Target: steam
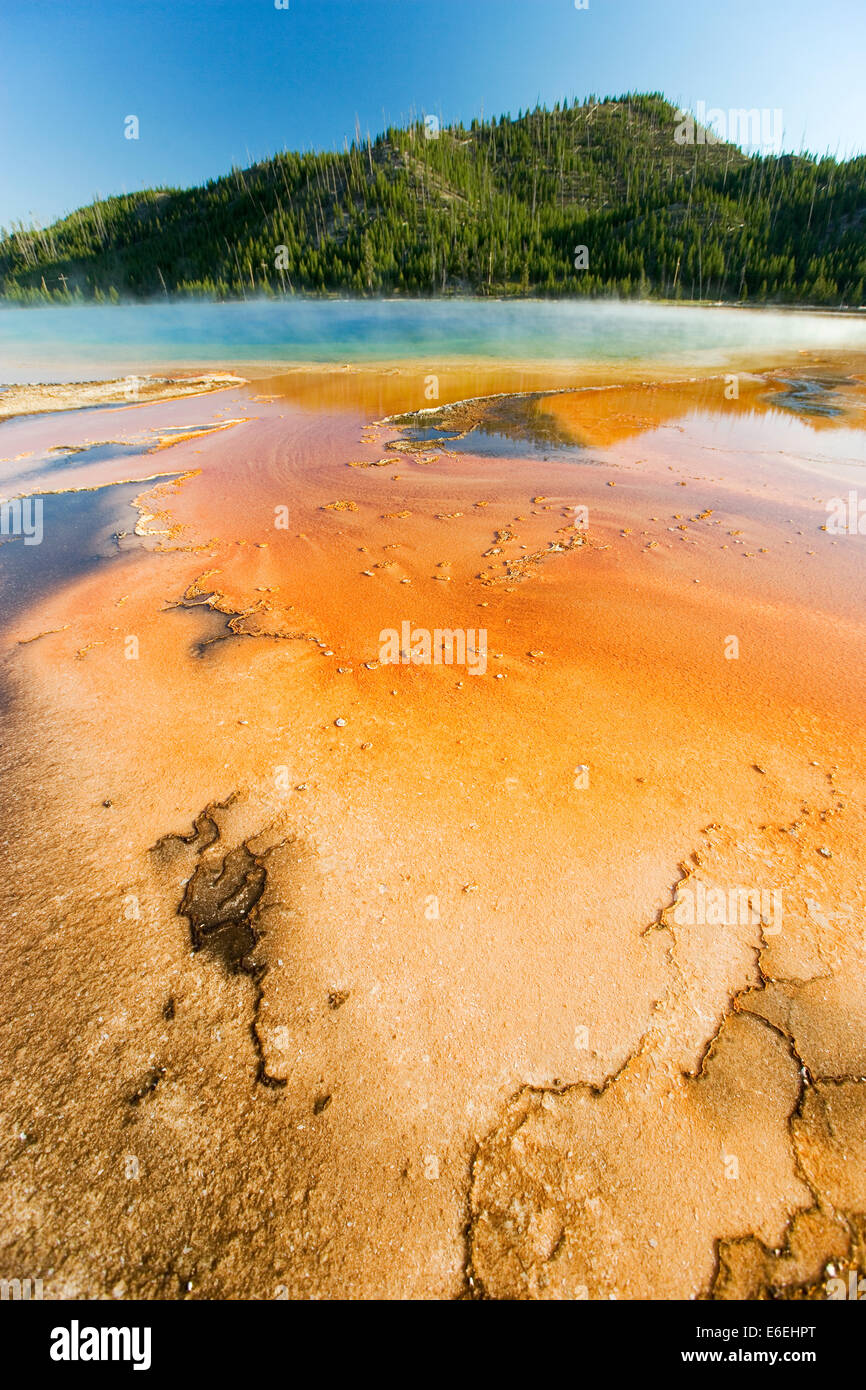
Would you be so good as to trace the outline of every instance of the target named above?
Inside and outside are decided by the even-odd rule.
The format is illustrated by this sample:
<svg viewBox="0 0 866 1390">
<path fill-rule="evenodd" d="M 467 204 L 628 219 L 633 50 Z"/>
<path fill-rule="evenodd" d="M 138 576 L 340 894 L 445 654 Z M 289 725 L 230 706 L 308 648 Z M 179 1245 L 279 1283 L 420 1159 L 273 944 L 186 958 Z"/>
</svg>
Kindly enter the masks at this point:
<svg viewBox="0 0 866 1390">
<path fill-rule="evenodd" d="M 866 349 L 866 312 L 669 305 L 602 300 L 587 301 L 268 299 L 223 303 L 178 298 L 142 304 L 0 308 L 0 382 L 9 384 L 113 378 L 131 371 L 258 362 L 279 365 L 449 360 L 604 362 L 714 362 L 734 352 Z"/>
</svg>

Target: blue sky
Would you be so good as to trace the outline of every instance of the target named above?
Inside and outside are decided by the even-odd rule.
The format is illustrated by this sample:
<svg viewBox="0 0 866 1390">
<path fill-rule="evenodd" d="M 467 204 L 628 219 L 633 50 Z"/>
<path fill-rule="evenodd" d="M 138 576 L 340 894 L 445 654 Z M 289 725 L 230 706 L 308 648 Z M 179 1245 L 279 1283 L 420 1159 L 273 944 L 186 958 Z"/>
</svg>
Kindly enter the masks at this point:
<svg viewBox="0 0 866 1390">
<path fill-rule="evenodd" d="M 290 0 L 286 11 L 267 0 L 3 0 L 0 9 L 0 226 L 34 217 L 44 224 L 95 197 L 151 185 L 188 186 L 283 148 L 340 148 L 359 122 L 363 133 L 427 112 L 445 121 L 509 112 L 566 97 L 659 89 L 674 102 L 720 108 L 782 108 L 785 148 L 851 153 L 866 150 L 866 0 L 589 0 L 589 9 L 575 10 L 574 0 Z M 140 139 L 124 139 L 124 118 L 138 116 Z"/>
</svg>

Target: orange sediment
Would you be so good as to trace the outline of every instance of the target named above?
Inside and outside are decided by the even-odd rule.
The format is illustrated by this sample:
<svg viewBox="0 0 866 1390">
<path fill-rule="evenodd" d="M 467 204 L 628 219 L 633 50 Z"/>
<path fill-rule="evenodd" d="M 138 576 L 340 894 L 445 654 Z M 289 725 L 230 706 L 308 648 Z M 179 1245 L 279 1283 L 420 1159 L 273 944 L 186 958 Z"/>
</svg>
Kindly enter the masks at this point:
<svg viewBox="0 0 866 1390">
<path fill-rule="evenodd" d="M 725 376 L 640 382 L 635 373 L 443 368 L 431 401 L 425 375 L 401 370 L 291 373 L 214 397 L 114 412 L 110 433 L 160 431 L 160 472 L 137 496 L 139 543 L 38 596 L 2 628 L 9 922 L 2 946 L 4 1047 L 16 1064 L 4 1098 L 9 1165 L 0 1179 L 13 1270 L 53 1268 L 59 1294 L 229 1297 L 316 1296 L 679 1297 L 815 1291 L 827 1260 L 858 1260 L 866 1205 L 863 911 L 864 623 L 859 584 L 864 539 L 825 532 L 826 500 L 855 487 L 863 468 L 863 362 L 810 363 L 835 375 L 837 415 L 811 418 L 774 403 L 787 372 L 751 364 L 728 399 Z M 7 423 L 5 477 L 27 460 L 27 491 L 60 487 L 44 460 L 50 444 L 93 442 L 102 420 L 79 416 Z M 692 880 L 707 889 L 780 891 L 783 921 L 677 922 L 675 902 Z M 383 633 L 486 632 L 486 667 L 382 661 Z M 498 452 L 484 400 L 530 393 L 532 422 L 551 443 Z M 153 474 L 149 458 L 74 462 L 62 479 L 72 487 Z M 428 438 L 396 415 L 472 399 L 482 407 L 419 419 L 451 426 Z"/>
</svg>

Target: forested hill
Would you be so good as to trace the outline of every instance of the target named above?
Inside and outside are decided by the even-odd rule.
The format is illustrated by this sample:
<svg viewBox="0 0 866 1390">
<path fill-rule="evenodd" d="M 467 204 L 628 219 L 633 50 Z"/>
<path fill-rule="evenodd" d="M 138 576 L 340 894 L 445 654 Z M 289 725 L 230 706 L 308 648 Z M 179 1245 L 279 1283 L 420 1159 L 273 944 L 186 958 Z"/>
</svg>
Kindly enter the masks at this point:
<svg viewBox="0 0 866 1390">
<path fill-rule="evenodd" d="M 44 230 L 15 227 L 0 239 L 0 293 L 23 302 L 160 296 L 177 292 L 231 297 L 301 293 L 346 293 L 360 295 L 586 295 L 611 293 L 627 296 L 860 306 L 866 297 L 866 156 L 844 162 L 787 155 L 747 157 L 736 145 L 706 142 L 698 125 L 692 143 L 677 142 L 677 110 L 657 94 L 586 102 L 438 130 L 430 120 L 356 144 L 342 153 L 283 154 L 192 190 L 155 189 L 94 202 Z"/>
</svg>

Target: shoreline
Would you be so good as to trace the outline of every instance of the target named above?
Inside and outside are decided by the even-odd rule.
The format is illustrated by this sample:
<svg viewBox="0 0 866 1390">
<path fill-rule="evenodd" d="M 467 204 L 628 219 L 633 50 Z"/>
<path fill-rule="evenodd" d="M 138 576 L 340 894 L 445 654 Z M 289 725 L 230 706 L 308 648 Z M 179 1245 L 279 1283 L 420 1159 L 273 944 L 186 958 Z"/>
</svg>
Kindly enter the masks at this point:
<svg viewBox="0 0 866 1390">
<path fill-rule="evenodd" d="M 93 379 L 85 382 L 63 381 L 0 385 L 0 422 L 25 416 L 45 414 L 110 405 L 135 406 L 203 395 L 246 384 L 246 378 L 222 373 L 203 373 L 196 375 L 146 375 L 130 374 L 123 378 Z M 16 408 L 8 409 L 10 403 Z"/>
<path fill-rule="evenodd" d="M 444 377 L 489 382 L 489 388 L 451 401 L 524 394 L 537 391 L 564 392 L 695 385 L 731 376 L 727 369 L 737 366 L 737 374 L 759 376 L 801 367 L 828 365 L 843 356 L 866 376 L 866 342 L 862 352 L 846 347 L 832 347 L 706 351 L 704 363 L 692 352 L 686 364 L 679 353 L 648 364 L 646 359 L 549 359 L 487 358 L 472 354 L 422 358 L 388 357 L 362 362 L 324 363 L 308 360 L 285 362 L 266 357 L 213 370 L 195 362 L 150 364 L 124 376 L 94 376 L 88 380 L 62 379 L 0 384 L 0 424 L 27 416 L 83 410 L 108 406 L 134 407 L 246 387 L 252 392 L 274 386 L 257 400 L 281 395 L 291 383 L 392 380 L 406 383 L 435 381 L 437 393 Z M 444 403 L 435 395 L 433 405 L 416 407 L 433 412 Z"/>
<path fill-rule="evenodd" d="M 221 306 L 257 304 L 325 303 L 380 304 L 496 303 L 501 304 L 591 304 L 595 305 L 727 310 L 742 310 L 760 313 L 770 312 L 811 313 L 836 317 L 866 317 L 866 305 L 830 307 L 825 305 L 794 302 L 766 303 L 716 300 L 653 298 L 626 299 L 602 295 L 479 295 L 457 294 L 427 296 L 354 296 L 338 292 L 333 294 L 250 295 L 219 299 L 204 295 L 174 295 L 100 303 L 91 299 L 52 300 L 48 303 L 31 303 L 0 295 L 0 309 L 96 308 L 109 310 L 194 304 Z"/>
</svg>

